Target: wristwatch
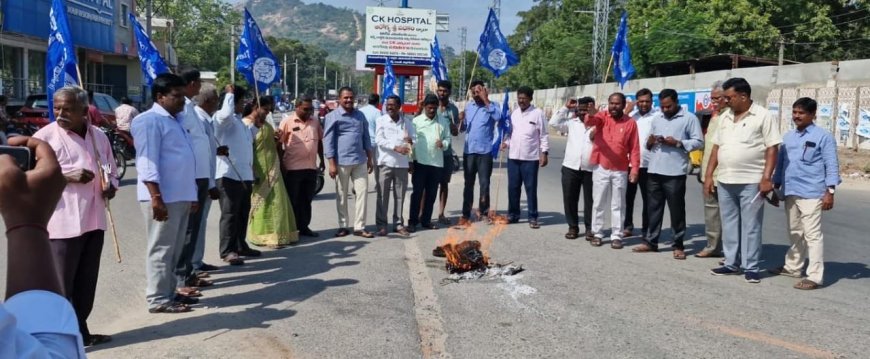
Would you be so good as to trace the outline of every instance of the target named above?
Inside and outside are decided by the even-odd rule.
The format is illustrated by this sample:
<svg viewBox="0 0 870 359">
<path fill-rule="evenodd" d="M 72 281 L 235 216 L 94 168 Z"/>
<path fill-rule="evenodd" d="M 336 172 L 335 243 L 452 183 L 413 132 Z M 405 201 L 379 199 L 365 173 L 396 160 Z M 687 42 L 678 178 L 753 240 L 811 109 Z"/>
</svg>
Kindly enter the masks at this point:
<svg viewBox="0 0 870 359">
<path fill-rule="evenodd" d="M 827 189 L 828 193 L 833 194 L 831 195 L 835 194 L 835 187 L 828 187 Z"/>
</svg>

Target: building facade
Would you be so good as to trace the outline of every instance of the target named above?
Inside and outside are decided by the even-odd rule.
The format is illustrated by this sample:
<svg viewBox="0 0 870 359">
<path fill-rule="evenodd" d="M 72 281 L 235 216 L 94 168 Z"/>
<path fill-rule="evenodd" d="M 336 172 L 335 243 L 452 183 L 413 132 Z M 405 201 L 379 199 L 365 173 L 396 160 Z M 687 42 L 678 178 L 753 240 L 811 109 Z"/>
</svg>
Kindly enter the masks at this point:
<svg viewBox="0 0 870 359">
<path fill-rule="evenodd" d="M 127 14 L 135 11 L 136 0 L 65 0 L 68 21 L 83 83 L 86 89 L 108 94 L 118 98 L 128 96 L 137 102 L 141 101 L 142 87 L 142 75 L 139 65 L 133 32 Z M 0 90 L 10 99 L 10 103 L 21 103 L 29 94 L 40 94 L 45 92 L 45 65 L 51 0 L 0 0 L 0 10 L 2 14 L 2 28 L 0 32 Z"/>
</svg>

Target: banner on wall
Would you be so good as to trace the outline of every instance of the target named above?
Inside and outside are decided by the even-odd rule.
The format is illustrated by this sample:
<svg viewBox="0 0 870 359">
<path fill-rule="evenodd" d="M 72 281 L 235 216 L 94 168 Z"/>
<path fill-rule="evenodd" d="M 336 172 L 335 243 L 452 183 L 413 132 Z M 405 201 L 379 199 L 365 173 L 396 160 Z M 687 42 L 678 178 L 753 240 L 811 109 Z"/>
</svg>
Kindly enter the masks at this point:
<svg viewBox="0 0 870 359">
<path fill-rule="evenodd" d="M 870 109 L 866 108 L 862 108 L 858 111 L 860 115 L 858 124 L 856 130 L 856 134 L 864 138 L 870 138 Z"/>
<path fill-rule="evenodd" d="M 836 130 L 838 143 L 845 145 L 848 145 L 848 141 L 850 137 L 851 133 L 851 103 L 840 103 L 836 121 L 837 125 Z M 830 130 L 830 128 L 825 128 Z"/>
</svg>

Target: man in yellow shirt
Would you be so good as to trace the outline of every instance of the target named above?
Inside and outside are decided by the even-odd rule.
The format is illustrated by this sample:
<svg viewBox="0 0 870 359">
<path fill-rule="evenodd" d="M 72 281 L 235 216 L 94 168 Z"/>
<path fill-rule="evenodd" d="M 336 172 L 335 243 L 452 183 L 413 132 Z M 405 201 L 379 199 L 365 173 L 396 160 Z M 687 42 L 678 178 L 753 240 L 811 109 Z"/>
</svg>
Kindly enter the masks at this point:
<svg viewBox="0 0 870 359">
<path fill-rule="evenodd" d="M 763 221 L 764 197 L 773 190 L 772 176 L 776 163 L 778 147 L 782 139 L 777 123 L 767 109 L 751 101 L 751 87 L 744 78 L 731 78 L 723 84 L 725 101 L 730 110 L 721 113 L 718 132 L 713 140 L 713 149 L 706 169 L 704 187 L 705 197 L 718 193 L 723 229 L 723 246 L 725 254 L 724 266 L 710 270 L 713 275 L 737 275 L 742 267 L 746 283 L 760 283 L 759 266 L 762 247 L 761 229 Z M 739 249 L 741 262 L 738 267 L 737 258 Z M 718 175 L 713 177 L 718 167 Z M 718 186 L 714 193 L 715 182 Z"/>
</svg>

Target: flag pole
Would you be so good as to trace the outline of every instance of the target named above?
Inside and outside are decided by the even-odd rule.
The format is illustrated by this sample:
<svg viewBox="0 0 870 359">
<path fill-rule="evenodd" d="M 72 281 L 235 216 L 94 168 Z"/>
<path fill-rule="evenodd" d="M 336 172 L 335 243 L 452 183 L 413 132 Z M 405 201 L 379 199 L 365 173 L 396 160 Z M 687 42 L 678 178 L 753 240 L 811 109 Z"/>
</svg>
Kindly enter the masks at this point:
<svg viewBox="0 0 870 359">
<path fill-rule="evenodd" d="M 614 58 L 613 53 L 611 53 L 611 56 L 608 64 L 607 69 L 605 73 L 605 76 L 602 83 L 606 83 L 609 75 L 610 70 L 612 66 Z"/>
<path fill-rule="evenodd" d="M 122 259 L 114 221 L 114 217 L 110 205 L 110 199 L 105 198 L 106 208 L 109 225 L 116 254 L 117 263 L 121 263 Z M 103 169 L 103 165 L 100 156 L 96 147 L 94 136 L 91 136 L 93 146 L 96 153 L 95 160 L 97 163 L 98 173 L 100 177 L 101 187 L 104 191 L 110 184 L 106 183 L 108 179 Z M 81 74 L 80 67 L 76 63 L 76 70 L 80 88 L 84 90 L 83 81 Z"/>
</svg>

